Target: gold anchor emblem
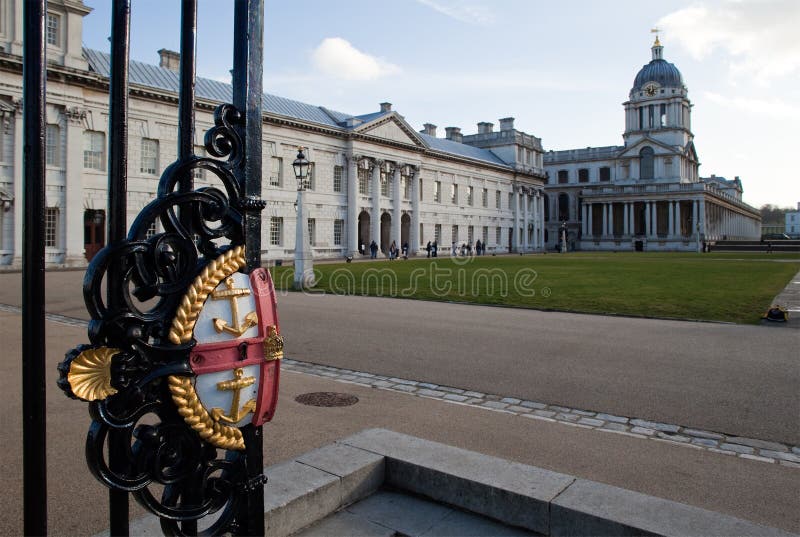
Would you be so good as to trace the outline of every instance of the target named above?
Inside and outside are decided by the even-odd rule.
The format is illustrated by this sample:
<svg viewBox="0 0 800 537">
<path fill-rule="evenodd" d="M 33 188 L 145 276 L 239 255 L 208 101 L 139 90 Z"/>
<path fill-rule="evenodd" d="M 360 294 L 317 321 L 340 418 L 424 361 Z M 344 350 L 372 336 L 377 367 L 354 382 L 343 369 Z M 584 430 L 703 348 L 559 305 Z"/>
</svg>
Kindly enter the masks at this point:
<svg viewBox="0 0 800 537">
<path fill-rule="evenodd" d="M 256 399 L 249 399 L 241 408 L 239 406 L 241 390 L 255 383 L 255 379 L 253 376 L 242 378 L 244 373 L 242 368 L 236 368 L 234 371 L 234 379 L 217 383 L 217 389 L 221 391 L 233 391 L 233 396 L 229 415 L 225 415 L 224 410 L 219 408 L 212 408 L 210 413 L 213 419 L 218 422 L 224 422 L 232 424 L 238 423 L 243 417 L 255 410 L 256 406 Z"/>
<path fill-rule="evenodd" d="M 212 292 L 211 297 L 215 300 L 219 300 L 226 299 L 230 300 L 233 326 L 228 325 L 228 322 L 223 319 L 217 318 L 213 319 L 215 330 L 219 333 L 226 332 L 238 337 L 250 328 L 257 325 L 258 321 L 257 313 L 253 311 L 245 315 L 244 325 L 240 325 L 238 306 L 237 299 L 246 296 L 250 295 L 250 290 L 245 288 L 234 288 L 234 277 L 229 277 L 224 280 L 228 289 Z"/>
</svg>

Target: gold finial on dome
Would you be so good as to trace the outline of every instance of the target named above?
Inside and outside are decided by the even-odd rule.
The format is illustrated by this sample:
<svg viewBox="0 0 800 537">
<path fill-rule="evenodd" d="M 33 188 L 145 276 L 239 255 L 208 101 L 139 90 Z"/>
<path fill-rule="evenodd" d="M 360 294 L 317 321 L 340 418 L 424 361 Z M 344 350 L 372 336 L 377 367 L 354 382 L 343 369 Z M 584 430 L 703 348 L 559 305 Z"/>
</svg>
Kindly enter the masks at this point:
<svg viewBox="0 0 800 537">
<path fill-rule="evenodd" d="M 656 37 L 653 46 L 656 47 L 661 46 L 659 39 L 659 34 L 661 30 L 658 27 L 651 29 L 651 33 L 655 33 Z"/>
</svg>

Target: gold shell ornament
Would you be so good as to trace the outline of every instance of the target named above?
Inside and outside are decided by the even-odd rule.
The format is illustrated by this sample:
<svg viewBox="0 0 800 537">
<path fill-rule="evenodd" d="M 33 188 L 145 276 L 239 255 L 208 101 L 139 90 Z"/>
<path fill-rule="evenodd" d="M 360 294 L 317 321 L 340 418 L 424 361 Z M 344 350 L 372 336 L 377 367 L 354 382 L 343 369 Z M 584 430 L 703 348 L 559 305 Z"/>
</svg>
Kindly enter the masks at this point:
<svg viewBox="0 0 800 537">
<path fill-rule="evenodd" d="M 104 400 L 118 391 L 111 386 L 111 377 L 110 372 L 112 357 L 122 351 L 118 349 L 103 347 L 84 350 L 71 362 L 67 378 L 70 387 L 75 396 L 86 401 Z"/>
</svg>

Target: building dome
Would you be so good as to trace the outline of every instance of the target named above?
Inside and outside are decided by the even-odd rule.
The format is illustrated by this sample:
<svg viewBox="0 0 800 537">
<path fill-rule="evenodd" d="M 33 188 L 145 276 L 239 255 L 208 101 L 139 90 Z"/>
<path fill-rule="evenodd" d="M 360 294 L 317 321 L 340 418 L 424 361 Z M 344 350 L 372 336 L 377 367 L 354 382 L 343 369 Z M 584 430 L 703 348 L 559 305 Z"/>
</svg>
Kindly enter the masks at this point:
<svg viewBox="0 0 800 537">
<path fill-rule="evenodd" d="M 675 65 L 663 59 L 662 54 L 663 48 L 660 44 L 657 38 L 652 48 L 653 58 L 650 63 L 644 65 L 635 78 L 632 91 L 640 91 L 648 82 L 655 82 L 664 87 L 670 87 L 683 88 L 684 85 L 681 73 Z"/>
</svg>

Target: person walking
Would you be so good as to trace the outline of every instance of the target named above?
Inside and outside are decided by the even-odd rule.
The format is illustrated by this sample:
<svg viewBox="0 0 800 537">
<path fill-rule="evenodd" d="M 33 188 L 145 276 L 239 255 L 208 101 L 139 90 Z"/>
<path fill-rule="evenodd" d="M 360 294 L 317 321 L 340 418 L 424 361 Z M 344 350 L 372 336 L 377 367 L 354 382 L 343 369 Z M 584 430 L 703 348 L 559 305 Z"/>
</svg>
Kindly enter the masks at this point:
<svg viewBox="0 0 800 537">
<path fill-rule="evenodd" d="M 431 253 L 432 247 L 431 241 L 428 241 L 425 250 L 426 248 L 427 256 L 425 257 L 429 258 L 431 257 Z"/>
<path fill-rule="evenodd" d="M 397 256 L 397 249 L 396 242 L 394 241 L 393 240 L 389 248 L 389 260 L 394 260 Z"/>
<path fill-rule="evenodd" d="M 434 240 L 432 247 L 432 257 L 434 257 L 434 258 L 438 256 L 438 241 Z"/>
<path fill-rule="evenodd" d="M 376 259 L 377 257 L 378 246 L 376 242 L 373 240 L 370 245 L 370 251 L 371 259 Z"/>
</svg>

